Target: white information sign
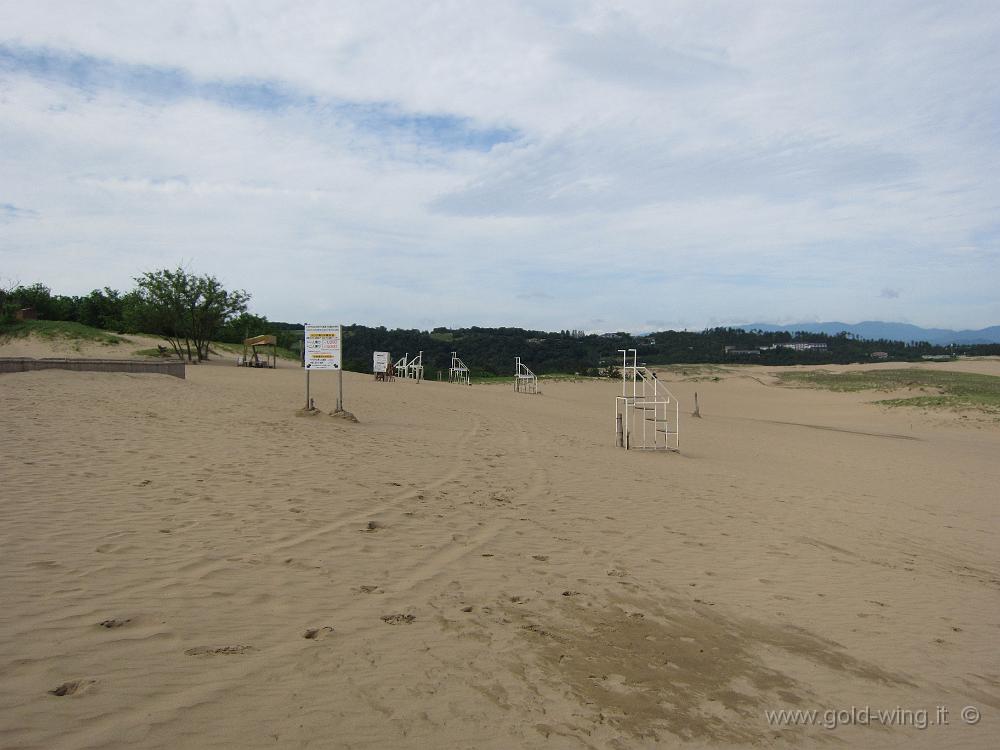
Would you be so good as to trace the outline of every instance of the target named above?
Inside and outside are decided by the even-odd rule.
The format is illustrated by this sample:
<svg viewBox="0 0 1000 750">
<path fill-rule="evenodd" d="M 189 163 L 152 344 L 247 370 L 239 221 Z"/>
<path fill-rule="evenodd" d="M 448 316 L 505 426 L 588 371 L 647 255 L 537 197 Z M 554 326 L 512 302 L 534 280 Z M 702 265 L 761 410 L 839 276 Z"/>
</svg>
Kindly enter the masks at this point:
<svg viewBox="0 0 1000 750">
<path fill-rule="evenodd" d="M 390 353 L 381 351 L 375 351 L 373 357 L 373 373 L 383 373 L 387 371 L 389 365 Z"/>
<path fill-rule="evenodd" d="M 341 370 L 342 341 L 342 329 L 340 325 L 315 325 L 305 324 L 305 368 L 313 370 Z"/>
</svg>

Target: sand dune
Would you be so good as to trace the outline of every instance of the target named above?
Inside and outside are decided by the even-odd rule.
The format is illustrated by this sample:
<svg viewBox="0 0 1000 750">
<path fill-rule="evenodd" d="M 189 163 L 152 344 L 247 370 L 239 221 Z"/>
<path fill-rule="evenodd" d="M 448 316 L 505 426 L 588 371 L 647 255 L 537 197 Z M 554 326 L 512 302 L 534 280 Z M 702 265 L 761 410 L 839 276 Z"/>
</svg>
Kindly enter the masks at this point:
<svg viewBox="0 0 1000 750">
<path fill-rule="evenodd" d="M 13 748 L 426 747 L 502 748 L 815 746 L 992 748 L 1000 730 L 1000 559 L 997 499 L 999 426 L 871 405 L 872 395 L 770 387 L 764 369 L 748 368 L 717 380 L 672 383 L 688 410 L 697 389 L 704 419 L 683 421 L 680 454 L 624 453 L 613 448 L 613 382 L 544 383 L 542 396 L 515 395 L 508 387 L 375 382 L 363 375 L 345 374 L 345 401 L 362 422 L 294 416 L 304 399 L 302 372 L 189 367 L 187 381 L 155 375 L 41 372 L 0 375 L 3 454 L 0 609 L 0 746 Z M 848 709 L 950 709 L 949 725 L 925 728 L 769 726 L 765 709 Z M 333 409 L 336 379 L 317 372 L 312 388 L 319 407 Z M 958 711 L 971 704 L 983 712 L 979 725 L 964 725 Z"/>
<path fill-rule="evenodd" d="M 142 358 L 135 353 L 139 350 L 154 349 L 159 345 L 166 345 L 165 341 L 156 337 L 137 334 L 119 335 L 120 342 L 113 344 L 60 336 L 44 337 L 32 334 L 27 336 L 0 339 L 0 357 L 28 357 L 35 358 L 58 357 L 111 358 L 123 359 Z"/>
</svg>

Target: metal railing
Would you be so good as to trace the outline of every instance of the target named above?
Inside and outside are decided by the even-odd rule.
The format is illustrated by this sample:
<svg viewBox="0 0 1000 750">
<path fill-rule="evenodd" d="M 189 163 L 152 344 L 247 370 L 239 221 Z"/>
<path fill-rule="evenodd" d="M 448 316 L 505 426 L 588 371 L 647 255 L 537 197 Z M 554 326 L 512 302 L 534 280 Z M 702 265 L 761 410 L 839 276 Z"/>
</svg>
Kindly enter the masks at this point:
<svg viewBox="0 0 1000 750">
<path fill-rule="evenodd" d="M 626 449 L 679 451 L 679 405 L 675 397 L 651 371 L 637 362 L 637 353 L 635 349 L 619 350 L 622 355 L 622 394 L 616 398 L 615 416 L 616 426 L 616 446 Z"/>
<path fill-rule="evenodd" d="M 471 385 L 470 378 L 470 373 L 469 369 L 463 361 L 457 356 L 457 352 L 452 352 L 451 363 L 449 370 L 449 382 Z"/>
<path fill-rule="evenodd" d="M 537 377 L 522 361 L 520 357 L 515 357 L 515 369 L 514 388 L 515 392 L 531 394 L 539 394 Z"/>
<path fill-rule="evenodd" d="M 408 359 L 408 353 L 394 363 L 393 366 L 397 378 L 407 379 L 411 379 L 419 382 L 423 379 L 424 369 L 422 362 L 422 351 L 411 360 Z"/>
</svg>

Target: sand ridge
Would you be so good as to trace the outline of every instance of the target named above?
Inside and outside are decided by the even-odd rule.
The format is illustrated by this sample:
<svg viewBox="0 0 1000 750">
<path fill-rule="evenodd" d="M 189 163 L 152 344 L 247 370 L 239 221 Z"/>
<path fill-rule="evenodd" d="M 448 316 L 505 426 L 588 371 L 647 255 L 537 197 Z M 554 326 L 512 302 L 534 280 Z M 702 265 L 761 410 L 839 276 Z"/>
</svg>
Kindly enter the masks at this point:
<svg viewBox="0 0 1000 750">
<path fill-rule="evenodd" d="M 1000 580 L 995 500 L 998 428 L 964 425 L 937 415 L 871 406 L 871 395 L 769 387 L 740 372 L 712 381 L 671 382 L 687 409 L 697 389 L 704 419 L 683 422 L 680 455 L 626 453 L 613 449 L 613 382 L 545 383 L 543 396 L 516 395 L 508 387 L 374 382 L 367 376 L 345 373 L 345 404 L 361 421 L 295 418 L 304 396 L 301 370 L 191 366 L 185 381 L 154 375 L 40 372 L 2 376 L 4 474 L 0 635 L 0 745 L 15 747 L 662 747 L 800 746 L 988 747 L 996 736 L 1000 681 L 996 649 Z M 980 706 L 980 725 L 901 729 L 768 726 L 764 709 L 865 706 Z M 333 409 L 336 378 L 312 378 L 317 406 Z"/>
</svg>

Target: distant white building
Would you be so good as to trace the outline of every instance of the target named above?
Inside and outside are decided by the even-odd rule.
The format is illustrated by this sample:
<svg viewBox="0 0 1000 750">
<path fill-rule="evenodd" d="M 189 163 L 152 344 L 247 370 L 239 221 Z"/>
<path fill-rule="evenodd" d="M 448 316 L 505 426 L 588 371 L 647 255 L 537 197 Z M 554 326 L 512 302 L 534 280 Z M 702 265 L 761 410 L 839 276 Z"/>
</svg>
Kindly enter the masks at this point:
<svg viewBox="0 0 1000 750">
<path fill-rule="evenodd" d="M 799 351 L 815 350 L 816 351 L 823 351 L 827 350 L 827 343 L 797 342 L 791 342 L 789 343 L 779 343 L 762 347 L 761 350 L 772 350 L 784 348 Z"/>
</svg>

